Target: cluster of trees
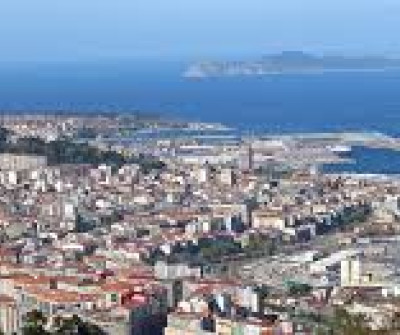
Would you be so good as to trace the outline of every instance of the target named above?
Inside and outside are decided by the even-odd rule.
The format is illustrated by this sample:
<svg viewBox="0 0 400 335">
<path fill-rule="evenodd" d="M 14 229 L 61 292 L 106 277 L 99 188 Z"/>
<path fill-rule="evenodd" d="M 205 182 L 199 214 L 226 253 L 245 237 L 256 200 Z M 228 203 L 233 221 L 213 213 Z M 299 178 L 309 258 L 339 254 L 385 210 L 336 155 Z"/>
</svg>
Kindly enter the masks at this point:
<svg viewBox="0 0 400 335">
<path fill-rule="evenodd" d="M 310 285 L 303 283 L 299 283 L 292 281 L 288 281 L 286 284 L 288 290 L 288 294 L 291 296 L 304 296 L 310 294 L 312 290 L 312 288 Z"/>
<path fill-rule="evenodd" d="M 152 252 L 147 260 L 149 264 L 154 264 L 158 260 L 167 260 L 180 262 L 193 261 L 200 263 L 219 262 L 226 257 L 238 255 L 241 257 L 245 256 L 249 258 L 261 257 L 267 255 L 273 255 L 276 251 L 277 247 L 274 241 L 265 236 L 255 234 L 250 236 L 248 244 L 244 246 L 239 242 L 229 238 L 223 238 L 212 240 L 204 240 L 199 243 L 199 245 L 191 245 L 190 243 L 182 250 L 175 249 L 172 255 L 166 256 L 161 250 L 157 249 Z"/>
<path fill-rule="evenodd" d="M 366 335 L 371 334 L 371 329 L 367 325 L 364 318 L 360 315 L 353 315 L 349 314 L 346 310 L 342 309 L 336 309 L 334 317 L 332 320 L 330 326 L 334 334 L 347 335 L 347 334 L 358 335 Z"/>
<path fill-rule="evenodd" d="M 241 252 L 241 248 L 240 244 L 230 240 L 216 240 L 214 241 L 210 241 L 200 249 L 200 254 L 202 258 L 209 261 L 218 260 L 222 257 L 232 255 Z"/>
<path fill-rule="evenodd" d="M 91 164 L 93 165 L 106 164 L 119 167 L 123 165 L 132 163 L 139 164 L 144 172 L 148 172 L 153 169 L 160 169 L 164 167 L 163 163 L 154 157 L 141 155 L 134 157 L 127 157 L 114 151 L 103 151 L 86 143 L 77 143 L 71 140 L 64 139 L 48 142 L 36 137 L 28 137 L 20 138 L 15 141 L 9 141 L 11 134 L 7 129 L 0 128 L 0 153 L 29 154 L 46 156 L 50 165 L 67 164 Z"/>
<path fill-rule="evenodd" d="M 399 322 L 394 322 L 386 327 L 379 329 L 371 329 L 365 317 L 359 314 L 352 314 L 348 313 L 345 309 L 339 308 L 335 310 L 333 317 L 326 320 L 324 319 L 319 319 L 318 321 L 320 325 L 316 327 L 315 334 L 320 335 L 391 335 L 400 334 L 400 326 Z"/>
<path fill-rule="evenodd" d="M 350 208 L 345 210 L 341 218 L 344 225 L 350 225 L 358 223 L 362 223 L 368 220 L 372 212 L 371 208 L 369 205 L 365 204 L 366 205 L 362 205 L 357 208 Z"/>
<path fill-rule="evenodd" d="M 276 251 L 276 246 L 273 240 L 270 239 L 262 235 L 257 234 L 257 235 L 253 234 L 255 235 L 250 235 L 248 245 L 244 249 L 246 256 L 251 257 L 256 257 L 268 255 L 269 256 L 273 255 Z"/>
<path fill-rule="evenodd" d="M 330 319 L 320 316 L 311 320 L 318 325 L 314 327 L 314 334 L 319 335 L 387 335 L 400 334 L 400 329 L 399 325 L 395 323 L 386 329 L 372 330 L 368 325 L 364 317 L 360 315 L 349 314 L 346 310 L 338 308 Z M 47 318 L 40 312 L 35 310 L 27 314 L 25 325 L 22 330 L 22 335 L 105 335 L 105 332 L 97 326 L 84 321 L 75 315 L 70 318 L 57 318 L 52 331 L 46 330 Z"/>
<path fill-rule="evenodd" d="M 221 257 L 226 256 L 234 255 L 240 253 L 244 253 L 244 255 L 250 258 L 257 257 L 274 254 L 276 247 L 273 241 L 269 239 L 264 236 L 257 234 L 253 234 L 255 235 L 250 235 L 248 244 L 244 248 L 240 243 L 230 240 L 218 240 L 210 242 L 203 246 L 200 250 L 200 254 L 203 259 L 210 260 L 220 259 Z"/>
<path fill-rule="evenodd" d="M 84 321 L 75 315 L 70 318 L 65 319 L 61 318 L 56 318 L 53 332 L 46 329 L 47 319 L 42 313 L 36 310 L 33 310 L 27 314 L 25 324 L 22 330 L 22 335 L 105 335 L 106 333 L 101 329 L 97 326 Z"/>
</svg>

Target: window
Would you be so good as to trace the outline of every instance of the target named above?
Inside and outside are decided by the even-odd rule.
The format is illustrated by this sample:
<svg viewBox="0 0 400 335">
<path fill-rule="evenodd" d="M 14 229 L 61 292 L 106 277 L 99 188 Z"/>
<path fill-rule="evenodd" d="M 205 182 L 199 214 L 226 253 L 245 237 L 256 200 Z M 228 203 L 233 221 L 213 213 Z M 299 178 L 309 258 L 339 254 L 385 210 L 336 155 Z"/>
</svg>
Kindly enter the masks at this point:
<svg viewBox="0 0 400 335">
<path fill-rule="evenodd" d="M 116 293 L 112 293 L 111 296 L 111 302 L 117 302 L 118 300 L 118 295 Z"/>
</svg>

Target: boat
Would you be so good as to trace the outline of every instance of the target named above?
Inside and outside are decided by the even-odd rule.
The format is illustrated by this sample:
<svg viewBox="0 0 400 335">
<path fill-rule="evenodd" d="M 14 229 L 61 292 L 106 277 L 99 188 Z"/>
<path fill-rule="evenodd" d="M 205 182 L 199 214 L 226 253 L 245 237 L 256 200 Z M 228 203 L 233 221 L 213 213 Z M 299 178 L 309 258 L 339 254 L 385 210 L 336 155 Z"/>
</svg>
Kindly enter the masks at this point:
<svg viewBox="0 0 400 335">
<path fill-rule="evenodd" d="M 328 148 L 334 153 L 341 154 L 347 154 L 351 153 L 352 149 L 351 146 L 343 145 L 335 145 Z"/>
</svg>

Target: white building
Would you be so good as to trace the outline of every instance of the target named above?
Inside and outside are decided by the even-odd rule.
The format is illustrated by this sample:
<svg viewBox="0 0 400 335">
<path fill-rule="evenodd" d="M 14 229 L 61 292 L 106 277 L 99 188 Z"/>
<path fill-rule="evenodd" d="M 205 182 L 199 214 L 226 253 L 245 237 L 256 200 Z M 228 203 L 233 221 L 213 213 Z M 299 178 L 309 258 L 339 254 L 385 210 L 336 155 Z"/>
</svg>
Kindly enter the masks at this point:
<svg viewBox="0 0 400 335">
<path fill-rule="evenodd" d="M 341 261 L 341 286 L 344 287 L 355 286 L 359 286 L 361 283 L 361 262 L 359 257 L 354 257 L 356 258 L 349 258 Z"/>
<path fill-rule="evenodd" d="M 21 155 L 5 153 L 0 155 L 0 170 L 11 170 L 15 171 L 36 169 L 47 166 L 47 159 L 45 156 L 29 155 Z"/>
</svg>

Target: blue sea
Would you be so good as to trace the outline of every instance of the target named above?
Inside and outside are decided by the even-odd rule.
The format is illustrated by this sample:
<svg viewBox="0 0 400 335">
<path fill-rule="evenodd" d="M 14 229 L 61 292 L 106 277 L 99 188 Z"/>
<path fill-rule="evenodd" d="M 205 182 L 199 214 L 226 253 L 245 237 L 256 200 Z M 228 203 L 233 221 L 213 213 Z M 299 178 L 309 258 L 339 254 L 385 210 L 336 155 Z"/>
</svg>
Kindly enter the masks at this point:
<svg viewBox="0 0 400 335">
<path fill-rule="evenodd" d="M 30 110 L 45 111 L 50 110 L 99 111 L 137 111 L 157 113 L 172 117 L 195 121 L 220 122 L 226 125 L 254 132 L 279 133 L 288 132 L 357 131 L 378 131 L 394 136 L 400 136 L 400 71 L 364 72 L 344 72 L 317 74 L 290 74 L 259 77 L 237 77 L 196 80 L 184 79 L 181 75 L 187 64 L 179 63 L 138 63 L 121 62 L 102 64 L 67 63 L 59 64 L 18 64 L 10 65 L 0 64 L 0 110 Z M 353 151 L 354 158 L 360 163 L 356 166 L 341 166 L 337 169 L 376 173 L 400 173 L 400 153 L 364 149 Z"/>
</svg>

